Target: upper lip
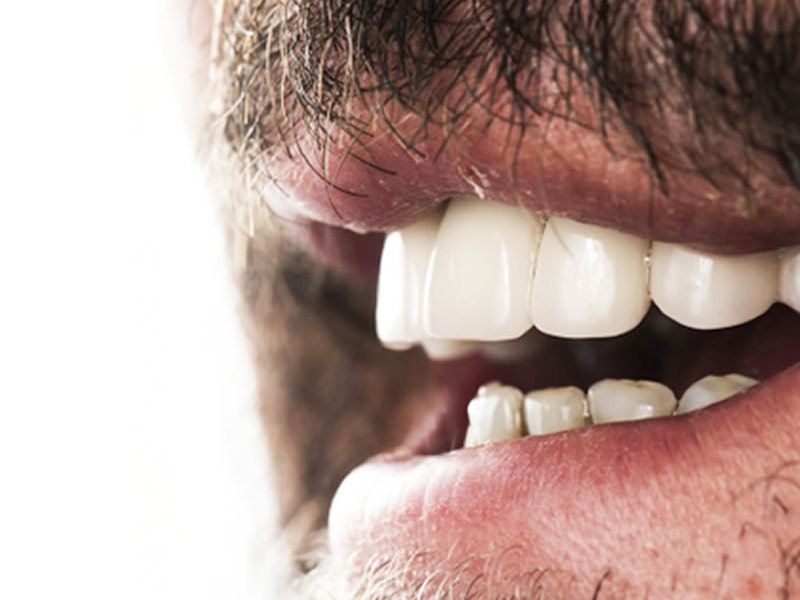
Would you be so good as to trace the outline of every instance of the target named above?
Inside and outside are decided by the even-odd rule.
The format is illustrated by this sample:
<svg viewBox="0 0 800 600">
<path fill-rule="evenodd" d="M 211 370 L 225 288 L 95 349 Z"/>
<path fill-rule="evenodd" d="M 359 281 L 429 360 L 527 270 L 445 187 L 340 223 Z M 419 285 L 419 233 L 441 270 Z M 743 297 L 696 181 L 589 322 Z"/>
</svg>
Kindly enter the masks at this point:
<svg viewBox="0 0 800 600">
<path fill-rule="evenodd" d="M 267 199 L 275 207 L 332 225 L 360 231 L 388 231 L 412 223 L 438 203 L 452 196 L 478 194 L 495 201 L 520 204 L 532 210 L 568 217 L 632 233 L 645 238 L 688 245 L 704 251 L 724 253 L 757 252 L 800 243 L 800 190 L 762 177 L 747 195 L 719 188 L 698 174 L 670 172 L 665 182 L 657 182 L 641 159 L 611 155 L 592 132 L 550 131 L 547 143 L 527 144 L 525 151 L 513 156 L 507 148 L 502 126 L 480 132 L 466 131 L 440 153 L 443 141 L 434 136 L 417 144 L 413 153 L 388 133 L 375 135 L 368 147 L 368 161 L 329 148 L 324 168 L 318 164 L 314 170 L 296 157 L 274 156 L 270 162 L 270 174 L 280 182 Z M 316 156 L 309 148 L 306 157 Z"/>
</svg>

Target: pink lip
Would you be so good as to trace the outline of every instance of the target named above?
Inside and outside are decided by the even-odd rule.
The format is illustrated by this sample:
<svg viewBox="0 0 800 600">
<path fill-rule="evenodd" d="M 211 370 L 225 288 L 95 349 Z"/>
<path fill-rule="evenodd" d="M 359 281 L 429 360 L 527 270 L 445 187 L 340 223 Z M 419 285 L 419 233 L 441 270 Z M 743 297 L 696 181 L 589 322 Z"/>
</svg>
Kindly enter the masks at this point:
<svg viewBox="0 0 800 600">
<path fill-rule="evenodd" d="M 778 509 L 772 496 L 798 498 L 790 480 L 800 469 L 784 460 L 786 456 L 797 456 L 800 445 L 797 424 L 800 420 L 800 365 L 796 365 L 757 388 L 705 411 L 675 418 L 603 426 L 425 457 L 377 457 L 348 475 L 334 498 L 329 520 L 330 543 L 340 568 L 354 576 L 368 561 L 401 555 L 415 567 L 404 574 L 410 578 L 460 564 L 466 575 L 484 572 L 499 553 L 512 548 L 505 568 L 516 573 L 556 565 L 569 576 L 577 597 L 590 597 L 600 577 L 610 569 L 617 585 L 627 582 L 669 586 L 668 578 L 679 572 L 702 579 L 719 572 L 720 552 L 728 552 L 732 569 L 741 557 L 732 553 L 741 551 L 755 573 L 763 560 L 764 573 L 772 572 L 772 548 L 760 548 L 764 541 L 742 542 L 742 524 Z M 785 515 L 787 532 L 798 530 L 798 515 Z M 646 566 L 655 560 L 663 574 L 653 574 Z M 772 472 L 786 476 L 771 483 L 764 477 Z M 690 554 L 693 567 L 680 563 Z"/>
<path fill-rule="evenodd" d="M 800 243 L 800 194 L 797 189 L 761 179 L 751 201 L 743 202 L 740 195 L 720 192 L 699 176 L 670 174 L 668 198 L 657 189 L 641 160 L 614 157 L 594 134 L 553 123 L 548 131 L 547 144 L 527 144 L 515 158 L 508 146 L 505 127 L 498 124 L 481 131 L 466 130 L 440 153 L 445 136 L 433 133 L 410 152 L 385 131 L 374 132 L 367 149 L 358 149 L 357 154 L 380 169 L 354 158 L 342 161 L 342 154 L 330 147 L 323 161 L 318 150 L 306 144 L 303 152 L 319 173 L 315 173 L 298 156 L 276 158 L 270 167 L 288 198 L 273 197 L 273 201 L 327 224 L 369 231 L 383 231 L 405 226 L 449 196 L 485 194 L 487 198 L 620 229 L 648 238 L 681 243 L 712 251 L 737 253 L 763 250 Z M 332 185 L 327 185 L 319 175 L 323 171 Z"/>
</svg>

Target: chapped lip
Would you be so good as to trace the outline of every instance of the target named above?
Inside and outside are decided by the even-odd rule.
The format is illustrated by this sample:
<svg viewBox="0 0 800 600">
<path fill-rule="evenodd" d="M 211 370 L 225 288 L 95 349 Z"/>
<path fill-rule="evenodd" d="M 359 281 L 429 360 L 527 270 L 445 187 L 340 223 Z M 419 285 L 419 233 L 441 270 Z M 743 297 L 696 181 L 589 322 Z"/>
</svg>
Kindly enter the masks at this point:
<svg viewBox="0 0 800 600">
<path fill-rule="evenodd" d="M 444 147 L 445 136 L 432 134 L 409 150 L 387 131 L 372 132 L 368 147 L 352 151 L 359 157 L 349 156 L 332 146 L 323 153 L 307 140 L 296 142 L 308 162 L 300 158 L 296 148 L 291 156 L 280 154 L 270 160 L 268 172 L 280 183 L 268 192 L 268 202 L 280 213 L 359 231 L 389 231 L 410 224 L 447 198 L 459 195 L 482 195 L 488 199 L 605 226 L 655 240 L 685 244 L 706 251 L 724 253 L 742 253 L 769 250 L 800 243 L 800 191 L 789 185 L 780 185 L 765 177 L 753 182 L 755 188 L 746 199 L 741 194 L 721 192 L 708 181 L 696 175 L 670 173 L 667 196 L 653 180 L 649 169 L 642 160 L 614 156 L 596 135 L 553 122 L 547 130 L 547 144 L 527 143 L 516 152 L 508 148 L 507 129 L 499 124 L 480 131 L 465 130 Z"/>
</svg>

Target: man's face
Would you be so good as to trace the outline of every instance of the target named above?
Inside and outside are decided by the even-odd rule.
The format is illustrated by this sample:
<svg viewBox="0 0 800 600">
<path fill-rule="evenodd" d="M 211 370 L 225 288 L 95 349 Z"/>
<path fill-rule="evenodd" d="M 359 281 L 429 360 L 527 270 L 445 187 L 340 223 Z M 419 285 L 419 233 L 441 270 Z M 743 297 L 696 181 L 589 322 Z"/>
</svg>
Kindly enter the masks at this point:
<svg viewBox="0 0 800 600">
<path fill-rule="evenodd" d="M 217 5 L 211 45 L 210 159 L 221 183 L 259 378 L 262 415 L 279 482 L 276 491 L 304 593 L 336 598 L 800 598 L 800 306 L 800 5 L 796 1 L 594 0 L 230 0 Z"/>
</svg>

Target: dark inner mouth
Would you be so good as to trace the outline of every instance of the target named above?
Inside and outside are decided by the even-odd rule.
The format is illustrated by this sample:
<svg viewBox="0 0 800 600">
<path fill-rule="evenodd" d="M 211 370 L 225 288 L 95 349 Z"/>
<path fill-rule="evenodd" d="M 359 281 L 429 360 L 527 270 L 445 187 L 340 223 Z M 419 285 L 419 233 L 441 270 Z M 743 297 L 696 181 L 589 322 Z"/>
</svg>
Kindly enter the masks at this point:
<svg viewBox="0 0 800 600">
<path fill-rule="evenodd" d="M 535 349 L 524 358 L 510 361 L 489 358 L 477 352 L 461 359 L 436 364 L 437 385 L 444 392 L 437 419 L 426 433 L 414 432 L 408 442 L 415 454 L 439 454 L 461 446 L 467 427 L 466 406 L 480 385 L 495 379 L 524 391 L 549 387 L 574 385 L 585 389 L 597 381 L 607 378 L 649 379 L 667 384 L 679 398 L 690 384 L 707 375 L 743 374 L 763 382 L 800 361 L 800 314 L 782 305 L 775 305 L 763 316 L 740 326 L 714 331 L 699 331 L 686 328 L 668 319 L 653 305 L 642 324 L 630 333 L 614 338 L 590 340 L 567 340 L 539 334 Z"/>
</svg>

